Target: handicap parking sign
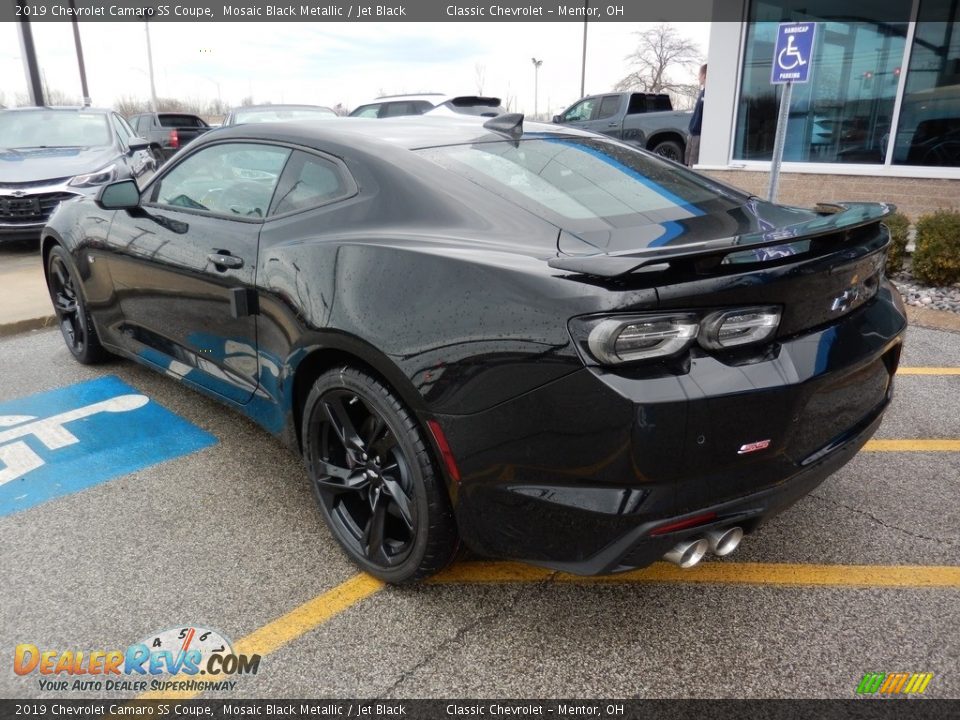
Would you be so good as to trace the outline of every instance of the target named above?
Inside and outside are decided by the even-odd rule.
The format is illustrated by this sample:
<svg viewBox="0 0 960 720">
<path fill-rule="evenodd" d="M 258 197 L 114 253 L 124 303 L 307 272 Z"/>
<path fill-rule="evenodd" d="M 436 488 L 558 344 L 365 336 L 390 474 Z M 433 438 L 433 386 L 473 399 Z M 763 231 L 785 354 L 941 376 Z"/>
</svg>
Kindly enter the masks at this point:
<svg viewBox="0 0 960 720">
<path fill-rule="evenodd" d="M 0 404 L 0 516 L 23 510 L 41 503 L 198 450 L 216 443 L 216 438 L 166 409 L 113 375 Z"/>
<path fill-rule="evenodd" d="M 796 83 L 807 83 L 813 63 L 813 52 L 816 22 L 799 22 L 795 23 L 780 23 L 774 51 L 771 84 Z"/>
</svg>

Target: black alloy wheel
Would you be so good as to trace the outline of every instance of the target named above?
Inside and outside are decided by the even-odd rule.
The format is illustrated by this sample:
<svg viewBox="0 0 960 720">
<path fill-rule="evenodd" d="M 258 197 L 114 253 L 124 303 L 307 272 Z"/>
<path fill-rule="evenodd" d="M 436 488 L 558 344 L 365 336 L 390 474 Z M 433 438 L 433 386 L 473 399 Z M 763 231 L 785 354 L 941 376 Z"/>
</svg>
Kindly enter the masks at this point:
<svg viewBox="0 0 960 720">
<path fill-rule="evenodd" d="M 684 159 L 684 152 L 682 147 L 675 141 L 664 141 L 659 143 L 653 148 L 652 152 L 675 162 L 683 163 Z"/>
<path fill-rule="evenodd" d="M 104 360 L 108 355 L 100 342 L 72 270 L 68 254 L 61 246 L 55 246 L 48 255 L 47 276 L 48 288 L 62 335 L 67 346 L 73 356 L 82 364 L 92 364 Z"/>
<path fill-rule="evenodd" d="M 321 511 L 334 536 L 354 562 L 369 573 L 389 582 L 402 583 L 429 576 L 447 565 L 456 551 L 457 537 L 448 497 L 420 429 L 402 403 L 378 380 L 358 370 L 345 367 L 324 373 L 315 383 L 305 405 L 303 427 L 304 453 L 313 490 Z"/>
</svg>

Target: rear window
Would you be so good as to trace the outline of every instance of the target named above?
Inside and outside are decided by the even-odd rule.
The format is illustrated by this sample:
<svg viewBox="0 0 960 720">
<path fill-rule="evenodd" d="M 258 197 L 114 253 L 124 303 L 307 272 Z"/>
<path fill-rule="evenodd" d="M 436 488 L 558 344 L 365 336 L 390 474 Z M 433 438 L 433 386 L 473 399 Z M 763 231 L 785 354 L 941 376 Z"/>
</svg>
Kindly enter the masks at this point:
<svg viewBox="0 0 960 720">
<path fill-rule="evenodd" d="M 168 128 L 198 128 L 207 127 L 203 120 L 198 117 L 192 115 L 162 114 L 157 117 L 161 127 Z"/>
<path fill-rule="evenodd" d="M 566 229 L 586 231 L 657 224 L 726 212 L 741 205 L 746 197 L 731 197 L 730 192 L 679 166 L 614 142 L 591 138 L 563 138 L 528 139 L 519 143 L 501 142 L 431 148 L 418 151 L 430 160 L 527 209 Z"/>
</svg>

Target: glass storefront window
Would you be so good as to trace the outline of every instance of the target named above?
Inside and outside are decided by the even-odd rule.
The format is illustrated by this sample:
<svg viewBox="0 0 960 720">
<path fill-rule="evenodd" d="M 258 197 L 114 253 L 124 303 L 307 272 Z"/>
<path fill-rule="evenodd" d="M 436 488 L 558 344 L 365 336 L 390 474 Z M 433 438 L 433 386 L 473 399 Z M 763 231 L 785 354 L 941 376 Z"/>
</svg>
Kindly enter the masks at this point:
<svg viewBox="0 0 960 720">
<path fill-rule="evenodd" d="M 960 167 L 960 4 L 955 0 L 921 0 L 914 37 L 897 132 L 893 158 L 895 164 L 930 166 Z"/>
<path fill-rule="evenodd" d="M 891 129 L 912 0 L 886 0 L 882 3 L 855 2 L 857 12 L 852 12 L 847 2 L 832 0 L 754 0 L 750 7 L 733 158 L 741 160 L 771 160 L 781 88 L 770 84 L 771 65 L 778 23 L 789 21 L 818 21 L 812 80 L 794 87 L 783 160 L 797 162 L 884 164 Z"/>
</svg>

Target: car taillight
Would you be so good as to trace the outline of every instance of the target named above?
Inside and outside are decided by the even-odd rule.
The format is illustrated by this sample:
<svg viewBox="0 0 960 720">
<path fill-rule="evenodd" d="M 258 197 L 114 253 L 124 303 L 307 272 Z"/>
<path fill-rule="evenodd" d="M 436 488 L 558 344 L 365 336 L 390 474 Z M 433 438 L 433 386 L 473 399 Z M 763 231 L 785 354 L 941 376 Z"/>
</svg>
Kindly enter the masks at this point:
<svg viewBox="0 0 960 720">
<path fill-rule="evenodd" d="M 765 307 L 741 309 L 711 313 L 702 322 L 699 343 L 707 349 L 720 349 L 761 342 L 773 336 L 779 326 L 780 316 L 780 307 Z"/>
<path fill-rule="evenodd" d="M 581 317 L 571 320 L 570 330 L 586 358 L 602 365 L 618 365 L 647 360 L 674 357 L 686 351 L 697 342 L 706 350 L 722 350 L 769 341 L 777 332 L 782 310 L 777 306 L 760 306 L 722 310 L 706 313 L 686 313 Z"/>
<path fill-rule="evenodd" d="M 169 142 L 171 147 L 175 149 L 179 148 L 180 141 L 178 132 L 176 129 L 172 129 L 169 134 Z"/>
<path fill-rule="evenodd" d="M 699 319 L 693 315 L 675 315 L 620 319 L 610 318 L 603 320 L 590 331 L 588 338 L 588 346 L 592 355 L 600 362 L 606 364 L 618 364 L 657 357 L 672 356 L 687 348 L 699 332 Z"/>
</svg>

